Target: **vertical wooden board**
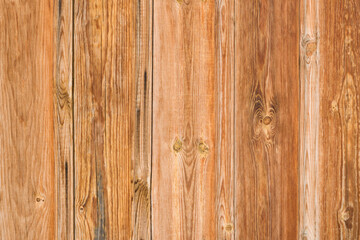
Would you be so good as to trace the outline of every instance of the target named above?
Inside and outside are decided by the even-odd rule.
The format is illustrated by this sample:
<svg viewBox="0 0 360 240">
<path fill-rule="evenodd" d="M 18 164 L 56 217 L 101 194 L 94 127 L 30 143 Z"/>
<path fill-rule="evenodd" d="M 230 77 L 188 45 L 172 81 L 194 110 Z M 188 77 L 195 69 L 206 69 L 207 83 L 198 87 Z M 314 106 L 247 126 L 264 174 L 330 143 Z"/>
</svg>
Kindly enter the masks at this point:
<svg viewBox="0 0 360 240">
<path fill-rule="evenodd" d="M 54 188 L 55 184 L 54 147 L 53 93 L 53 72 L 54 66 L 53 53 L 55 49 L 53 38 L 53 1 L 0 1 L 0 100 L 0 239 L 53 239 L 55 235 L 55 199 Z"/>
<path fill-rule="evenodd" d="M 236 81 L 235 94 L 235 134 L 236 140 L 235 175 L 235 202 L 236 206 L 235 229 L 236 239 L 297 239 L 298 220 L 298 175 L 299 81 L 299 2 L 274 0 L 268 1 L 259 0 L 255 1 L 236 1 L 235 18 L 235 77 Z"/>
<path fill-rule="evenodd" d="M 135 64 L 134 60 L 135 48 L 135 6 L 134 1 L 91 1 L 75 0 L 75 39 L 74 52 L 75 56 L 74 105 L 75 164 L 75 209 L 76 229 L 75 238 L 80 239 L 129 239 L 131 235 L 131 201 L 132 195 L 131 172 L 131 161 L 133 145 L 134 94 Z"/>
<path fill-rule="evenodd" d="M 136 5 L 136 53 L 135 57 L 136 65 L 136 77 L 135 116 L 133 164 L 134 180 L 134 196 L 132 204 L 132 222 L 133 234 L 132 239 L 141 239 L 143 240 L 151 238 L 150 219 L 150 212 L 151 208 L 150 204 L 151 172 L 151 155 L 152 115 L 152 31 L 153 27 L 152 22 L 152 14 L 153 0 L 139 0 Z"/>
<path fill-rule="evenodd" d="M 231 0 L 216 1 L 215 30 L 216 44 L 216 98 L 215 102 L 216 114 L 215 126 L 216 138 L 215 152 L 216 166 L 216 239 L 234 239 L 234 105 L 234 95 L 235 91 L 234 70 L 234 10 L 235 1 Z"/>
<path fill-rule="evenodd" d="M 73 141 L 73 99 L 72 95 L 73 81 L 73 27 L 73 1 L 69 0 L 54 1 L 54 15 L 55 31 L 54 36 L 56 49 L 54 49 L 55 61 L 56 64 L 54 81 L 54 106 L 55 110 L 54 123 L 55 134 L 54 138 L 56 189 L 56 239 L 74 239 L 74 190 Z"/>
<path fill-rule="evenodd" d="M 319 196 L 318 192 L 319 181 L 318 177 L 319 153 L 318 145 L 319 139 L 319 75 L 318 50 L 318 42 L 319 38 L 318 31 L 318 1 L 312 0 L 302 0 L 300 3 L 300 22 L 301 40 L 300 47 L 301 51 L 300 62 L 300 82 L 301 88 L 300 99 L 300 163 L 299 170 L 300 188 L 299 231 L 299 239 L 317 239 L 319 228 L 315 226 L 319 219 Z"/>
<path fill-rule="evenodd" d="M 319 195 L 319 218 L 315 225 L 318 230 L 316 239 L 358 239 L 359 235 L 359 136 L 359 59 L 360 55 L 359 48 L 359 16 L 360 4 L 356 1 L 344 0 L 342 1 L 319 1 L 319 30 L 318 47 L 320 71 L 319 76 L 319 152 L 318 177 L 319 181 L 317 194 Z"/>
<path fill-rule="evenodd" d="M 152 171 L 152 239 L 216 239 L 216 213 L 215 130 L 215 33 L 214 29 L 215 21 L 215 1 L 175 0 L 169 1 L 154 1 L 153 91 L 153 145 L 152 152 L 153 156 Z"/>
</svg>

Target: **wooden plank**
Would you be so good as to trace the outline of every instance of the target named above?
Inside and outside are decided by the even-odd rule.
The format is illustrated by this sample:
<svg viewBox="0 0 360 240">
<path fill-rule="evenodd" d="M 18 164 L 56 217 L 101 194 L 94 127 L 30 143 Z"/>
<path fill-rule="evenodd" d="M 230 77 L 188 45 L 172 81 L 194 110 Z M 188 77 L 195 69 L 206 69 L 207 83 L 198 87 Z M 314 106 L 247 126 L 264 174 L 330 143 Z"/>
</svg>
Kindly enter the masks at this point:
<svg viewBox="0 0 360 240">
<path fill-rule="evenodd" d="M 74 106 L 75 164 L 75 196 L 76 239 L 129 239 L 131 235 L 131 208 L 132 188 L 131 163 L 133 148 L 134 109 L 135 73 L 135 6 L 134 1 L 93 1 L 75 0 L 75 39 L 74 51 L 75 57 Z"/>
<path fill-rule="evenodd" d="M 215 106 L 216 108 L 216 123 L 215 127 L 216 135 L 216 146 L 215 148 L 216 168 L 216 239 L 234 239 L 234 172 L 234 105 L 235 83 L 234 79 L 235 75 L 234 62 L 235 53 L 234 44 L 234 11 L 235 1 L 231 0 L 216 1 L 215 30 L 216 38 L 216 93 L 217 93 Z"/>
<path fill-rule="evenodd" d="M 73 90 L 73 22 L 73 1 L 69 0 L 54 1 L 55 44 L 56 48 L 54 50 L 56 67 L 55 72 L 54 110 L 55 112 L 54 121 L 55 137 L 54 135 L 55 147 L 55 156 L 56 192 L 56 239 L 74 239 L 74 174 L 73 155 L 74 151 L 73 146 Z"/>
<path fill-rule="evenodd" d="M 317 37 L 316 42 L 317 50 L 310 54 L 311 59 L 316 59 L 319 66 L 318 81 L 318 89 L 313 90 L 314 94 L 318 95 L 318 105 L 319 111 L 310 113 L 312 118 L 317 118 L 319 128 L 318 133 L 311 133 L 318 142 L 318 152 L 313 152 L 317 159 L 316 193 L 318 204 L 316 211 L 316 219 L 312 221 L 310 227 L 317 230 L 311 235 L 317 239 L 359 239 L 359 155 L 358 151 L 359 137 L 359 79 L 359 40 L 358 36 L 359 28 L 359 14 L 360 6 L 358 2 L 350 0 L 334 1 L 326 1 L 320 0 L 317 7 L 318 15 Z M 300 229 L 301 231 L 306 233 L 306 229 Z M 303 20 L 302 25 L 307 24 Z M 315 170 L 309 169 L 309 172 Z"/>
<path fill-rule="evenodd" d="M 215 55 L 215 1 L 207 1 L 170 0 L 172 1 L 154 1 L 154 5 L 153 92 L 153 144 L 152 153 L 153 157 L 152 170 L 152 239 L 216 239 L 216 225 L 216 200 L 215 143 Z"/>
<path fill-rule="evenodd" d="M 262 0 L 250 1 L 236 1 L 235 12 L 235 67 L 236 71 L 235 118 L 236 153 L 235 162 L 235 202 L 236 206 L 235 229 L 236 239 L 297 239 L 298 220 L 298 160 L 299 78 L 299 1 Z"/>
<path fill-rule="evenodd" d="M 54 52 L 55 48 L 53 38 L 54 34 L 53 25 L 53 1 L 48 0 L 42 1 L 0 1 L 0 105 L 0 239 L 53 239 L 55 235 L 55 193 L 54 189 L 55 183 L 53 99 Z"/>
<path fill-rule="evenodd" d="M 132 222 L 133 234 L 132 239 L 136 239 L 143 240 L 151 238 L 150 215 L 151 205 L 150 207 L 151 169 L 151 159 L 152 115 L 152 31 L 153 27 L 152 22 L 152 13 L 153 1 L 149 0 L 138 0 L 136 6 L 136 60 L 136 100 L 135 113 L 136 111 L 135 121 L 133 169 L 134 175 L 134 196 L 132 204 Z"/>
<path fill-rule="evenodd" d="M 300 206 L 299 215 L 300 213 L 299 239 L 318 239 L 319 233 L 319 229 L 316 224 L 319 220 L 320 206 L 318 189 L 319 161 L 319 148 L 318 144 L 319 140 L 319 73 L 318 52 L 318 42 L 319 38 L 318 31 L 318 1 L 312 0 L 302 0 L 300 3 L 300 19 L 301 43 L 300 47 L 301 51 L 300 66 L 301 99 L 300 106 L 300 168 Z"/>
</svg>

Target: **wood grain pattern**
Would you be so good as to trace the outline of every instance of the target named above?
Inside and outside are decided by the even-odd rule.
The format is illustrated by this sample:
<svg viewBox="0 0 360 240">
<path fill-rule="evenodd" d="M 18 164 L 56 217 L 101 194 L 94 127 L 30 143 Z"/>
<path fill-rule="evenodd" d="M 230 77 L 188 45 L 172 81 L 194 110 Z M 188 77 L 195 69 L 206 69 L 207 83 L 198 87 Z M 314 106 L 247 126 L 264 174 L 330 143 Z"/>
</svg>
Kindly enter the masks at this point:
<svg viewBox="0 0 360 240">
<path fill-rule="evenodd" d="M 205 239 L 360 239 L 359 141 L 360 109 L 359 85 L 360 43 L 360 3 L 356 0 L 174 0 L 161 1 L 147 0 L 58 0 L 52 1 L 0 0 L 0 239 Z"/>
<path fill-rule="evenodd" d="M 154 23 L 153 74 L 154 78 L 153 89 L 153 131 L 152 198 L 152 239 L 216 239 L 215 178 L 215 41 L 215 1 L 179 0 L 171 1 L 154 1 Z"/>
<path fill-rule="evenodd" d="M 215 103 L 216 123 L 215 127 L 216 135 L 215 155 L 216 163 L 216 239 L 234 239 L 234 209 L 234 145 L 234 93 L 235 95 L 234 55 L 235 51 L 234 46 L 234 9 L 235 2 L 231 0 L 224 1 L 216 1 L 215 29 L 216 45 L 216 54 L 215 58 L 216 62 L 216 97 Z"/>
<path fill-rule="evenodd" d="M 153 8 L 153 2 L 149 0 L 139 0 L 136 6 L 136 57 L 135 55 L 136 85 L 135 110 L 136 114 L 135 118 L 133 164 L 134 180 L 134 196 L 132 204 L 132 220 L 133 234 L 132 239 L 136 239 L 143 240 L 151 238 L 151 221 L 150 217 L 151 203 L 150 195 L 151 183 L 151 165 L 152 161 L 151 157 L 152 135 L 152 52 Z"/>
<path fill-rule="evenodd" d="M 266 1 L 259 0 L 255 1 L 237 1 L 235 13 L 235 67 L 236 71 L 235 120 L 236 127 L 235 190 L 236 215 L 235 220 L 235 239 L 297 239 L 298 203 L 298 140 L 299 68 L 298 64 L 299 54 L 299 32 L 298 28 L 299 10 L 298 1 L 280 1 L 276 0 Z"/>
<path fill-rule="evenodd" d="M 317 177 L 319 173 L 319 148 L 318 144 L 319 140 L 319 76 L 318 49 L 318 44 L 319 40 L 318 29 L 318 1 L 308 0 L 303 0 L 301 3 L 300 14 L 301 24 L 300 28 L 301 34 L 301 43 L 300 47 L 301 51 L 300 64 L 301 101 L 300 110 L 300 179 L 299 183 L 300 185 L 300 226 L 299 239 L 315 239 L 320 229 L 315 226 L 319 219 L 319 207 L 318 182 Z"/>
<path fill-rule="evenodd" d="M 67 0 L 61 0 L 59 1 L 54 1 L 55 44 L 56 48 L 55 52 L 55 60 L 56 66 L 54 80 L 54 124 L 55 134 L 54 139 L 56 186 L 56 232 L 55 239 L 74 239 L 74 169 L 73 128 L 73 1 Z"/>
<path fill-rule="evenodd" d="M 319 198 L 319 215 L 313 227 L 318 229 L 316 239 L 358 239 L 359 235 L 359 162 L 358 146 L 359 138 L 359 107 L 358 79 L 359 51 L 359 4 L 355 1 L 319 1 L 318 6 L 319 18 L 318 27 L 319 31 L 318 52 L 318 63 L 320 67 L 319 76 L 319 110 L 318 114 L 319 122 L 318 144 L 319 146 L 318 181 L 317 194 Z"/>
<path fill-rule="evenodd" d="M 131 163 L 133 148 L 134 95 L 135 87 L 134 83 L 135 71 L 134 65 L 135 45 L 135 5 L 133 1 L 89 1 L 75 0 L 75 60 L 74 99 L 75 123 L 74 127 L 75 141 L 75 195 L 76 239 L 129 239 L 131 235 L 131 212 L 132 184 Z"/>
<path fill-rule="evenodd" d="M 0 4 L 0 108 L 0 239 L 53 239 L 55 235 L 55 185 L 53 99 L 54 43 L 53 38 L 54 34 L 53 25 L 53 1 L 48 0 L 40 1 L 8 1 L 2 0 Z"/>
</svg>

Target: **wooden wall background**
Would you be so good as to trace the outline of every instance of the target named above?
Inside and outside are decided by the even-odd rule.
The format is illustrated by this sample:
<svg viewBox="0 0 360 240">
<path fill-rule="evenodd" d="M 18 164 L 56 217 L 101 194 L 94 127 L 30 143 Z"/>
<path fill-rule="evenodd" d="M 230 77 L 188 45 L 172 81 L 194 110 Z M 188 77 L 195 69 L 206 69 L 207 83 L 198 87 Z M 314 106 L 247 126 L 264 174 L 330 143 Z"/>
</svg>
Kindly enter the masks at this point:
<svg viewBox="0 0 360 240">
<path fill-rule="evenodd" d="M 360 239 L 360 179 L 359 175 L 360 111 L 360 2 L 355 0 L 83 0 L 0 0 L 0 239 L 279 239 Z"/>
</svg>

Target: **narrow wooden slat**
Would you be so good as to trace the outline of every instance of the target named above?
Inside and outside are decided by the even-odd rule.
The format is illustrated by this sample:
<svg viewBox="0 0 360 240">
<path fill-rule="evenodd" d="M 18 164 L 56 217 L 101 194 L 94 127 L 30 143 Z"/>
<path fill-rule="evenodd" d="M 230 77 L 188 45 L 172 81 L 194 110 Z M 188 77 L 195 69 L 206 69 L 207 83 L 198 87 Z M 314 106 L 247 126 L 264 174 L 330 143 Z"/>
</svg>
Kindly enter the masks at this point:
<svg viewBox="0 0 360 240">
<path fill-rule="evenodd" d="M 216 210 L 215 133 L 215 55 L 215 1 L 176 0 L 154 2 L 153 93 L 153 144 L 152 153 L 153 157 L 152 170 L 152 239 L 216 239 Z"/>
<path fill-rule="evenodd" d="M 129 239 L 131 235 L 131 200 L 132 196 L 131 171 L 131 163 L 133 148 L 134 109 L 135 73 L 135 6 L 134 1 L 93 1 L 75 0 L 75 39 L 74 51 L 75 57 L 74 106 L 75 162 L 75 199 L 76 239 Z"/>
<path fill-rule="evenodd" d="M 318 51 L 318 42 L 319 38 L 318 31 L 318 1 L 312 0 L 302 0 L 300 7 L 300 28 L 301 34 L 300 79 L 301 86 L 300 124 L 300 174 L 300 207 L 299 212 L 300 216 L 299 235 L 299 239 L 318 239 L 319 231 L 317 224 L 319 220 L 320 207 L 318 187 L 319 163 L 319 148 L 318 144 L 319 140 L 319 74 Z"/>
<path fill-rule="evenodd" d="M 234 9 L 235 1 L 231 0 L 220 0 L 216 2 L 215 30 L 216 38 L 216 91 L 217 93 L 215 106 L 216 108 L 216 123 L 215 127 L 216 135 L 216 144 L 215 148 L 216 164 L 216 220 L 216 239 L 234 239 L 234 104 L 234 83 L 234 51 Z"/>
<path fill-rule="evenodd" d="M 235 12 L 235 67 L 236 71 L 235 118 L 236 155 L 235 160 L 235 200 L 236 206 L 235 229 L 236 239 L 297 239 L 298 220 L 298 165 L 299 73 L 299 2 L 290 0 L 283 1 L 277 0 L 266 1 L 262 0 L 250 1 L 236 1 Z"/>
<path fill-rule="evenodd" d="M 15 1 L 0 1 L 0 139 L 0 239 L 53 239 L 55 235 L 55 187 L 53 96 L 54 51 L 53 0 L 35 1 Z"/>
<path fill-rule="evenodd" d="M 316 58 L 319 66 L 318 89 L 318 100 L 319 110 L 316 116 L 319 118 L 319 132 L 311 134 L 318 139 L 318 162 L 316 179 L 317 183 L 316 193 L 318 197 L 319 206 L 316 210 L 316 221 L 312 222 L 312 228 L 316 229 L 315 239 L 359 239 L 359 233 L 359 136 L 359 77 L 360 53 L 359 48 L 360 44 L 358 34 L 359 30 L 360 6 L 358 1 L 349 0 L 333 1 L 326 1 L 320 0 L 318 4 L 318 25 L 317 52 L 310 52 L 311 58 Z"/>
<path fill-rule="evenodd" d="M 134 155 L 133 169 L 134 175 L 134 195 L 132 205 L 132 217 L 133 239 L 137 239 L 141 240 L 150 239 L 151 235 L 150 222 L 150 211 L 151 163 L 152 106 L 152 19 L 152 11 L 153 0 L 141 0 L 137 1 L 136 10 L 136 88 L 136 114 L 135 118 Z"/>
<path fill-rule="evenodd" d="M 56 49 L 54 49 L 56 67 L 55 70 L 54 95 L 55 109 L 54 123 L 55 135 L 54 139 L 55 143 L 55 152 L 56 196 L 56 239 L 74 239 L 74 188 L 73 143 L 73 101 L 72 97 L 73 77 L 72 73 L 73 61 L 73 9 L 72 0 L 59 0 L 55 2 L 54 10 L 55 36 L 54 35 Z"/>
</svg>

